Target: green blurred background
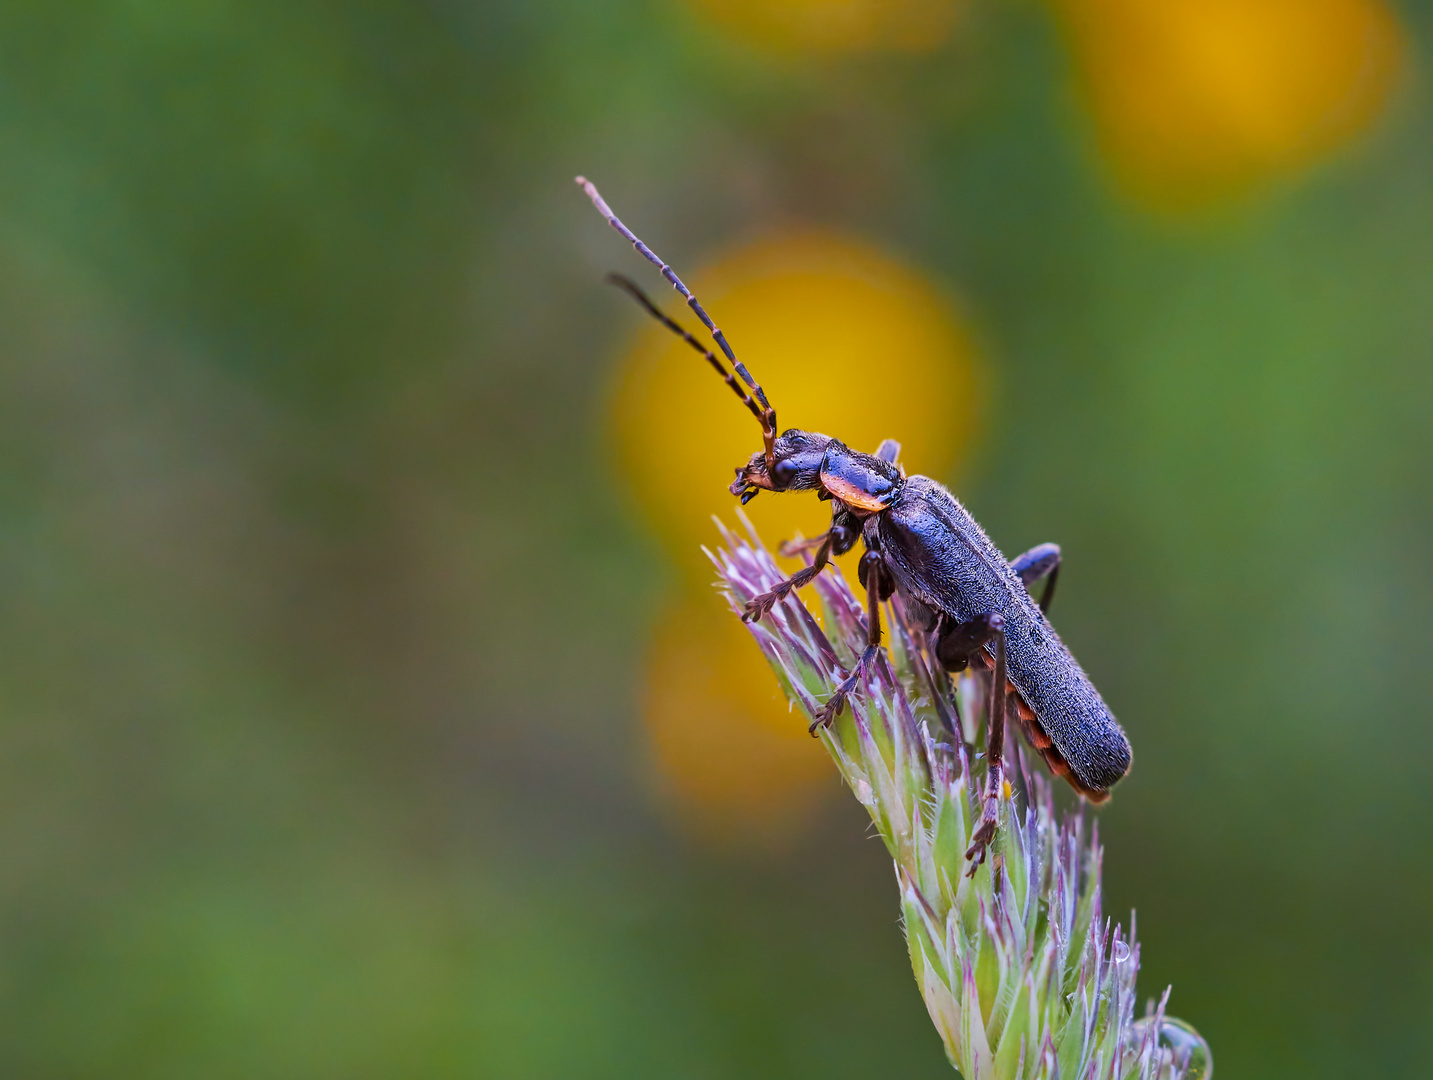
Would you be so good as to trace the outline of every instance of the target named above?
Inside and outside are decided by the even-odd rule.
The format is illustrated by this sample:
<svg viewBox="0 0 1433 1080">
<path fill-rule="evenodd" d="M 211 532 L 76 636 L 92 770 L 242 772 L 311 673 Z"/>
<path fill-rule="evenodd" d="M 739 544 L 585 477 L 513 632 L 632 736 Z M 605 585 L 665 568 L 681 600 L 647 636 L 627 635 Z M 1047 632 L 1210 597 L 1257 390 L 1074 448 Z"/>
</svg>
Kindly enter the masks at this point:
<svg viewBox="0 0 1433 1080">
<path fill-rule="evenodd" d="M 1433 96 L 1417 65 L 1433 27 L 1428 4 L 1398 9 L 1407 50 L 1396 92 L 1354 136 L 1204 199 L 1161 199 L 1112 165 L 1060 15 L 1026 2 L 981 0 L 923 51 L 777 47 L 680 0 L 375 0 L 345 3 L 197 0 L 0 4 L 0 1074 L 19 1077 L 839 1077 L 951 1075 L 908 973 L 887 858 L 837 784 L 820 818 L 781 848 L 711 844 L 681 828 L 645 776 L 639 665 L 669 571 L 612 472 L 603 403 L 635 318 L 599 274 L 643 270 L 570 184 L 585 171 L 679 268 L 769 221 L 827 224 L 876 241 L 957 293 L 982 345 L 993 393 L 958 491 L 1007 551 L 1057 539 L 1066 553 L 1056 620 L 1131 731 L 1138 764 L 1101 817 L 1110 912 L 1139 911 L 1145 994 L 1175 983 L 1171 1008 L 1211 1039 L 1221 1079 L 1426 1075 L 1433 1002 L 1431 720 L 1422 682 L 1433 632 L 1433 363 Z"/>
</svg>

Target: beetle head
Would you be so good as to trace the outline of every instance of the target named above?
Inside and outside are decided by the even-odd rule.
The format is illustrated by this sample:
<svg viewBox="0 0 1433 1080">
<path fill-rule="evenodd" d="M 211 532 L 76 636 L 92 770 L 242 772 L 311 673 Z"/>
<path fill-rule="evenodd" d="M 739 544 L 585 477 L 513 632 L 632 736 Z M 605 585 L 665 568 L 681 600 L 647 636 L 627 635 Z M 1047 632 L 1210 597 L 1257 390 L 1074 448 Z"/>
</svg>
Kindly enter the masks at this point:
<svg viewBox="0 0 1433 1080">
<path fill-rule="evenodd" d="M 778 492 L 813 490 L 821 487 L 821 467 L 828 446 L 832 440 L 823 434 L 789 429 L 775 439 L 773 446 L 773 465 L 769 470 L 765 450 L 754 453 L 747 465 L 736 468 L 736 478 L 730 487 L 731 494 L 740 496 L 744 505 L 763 490 Z"/>
</svg>

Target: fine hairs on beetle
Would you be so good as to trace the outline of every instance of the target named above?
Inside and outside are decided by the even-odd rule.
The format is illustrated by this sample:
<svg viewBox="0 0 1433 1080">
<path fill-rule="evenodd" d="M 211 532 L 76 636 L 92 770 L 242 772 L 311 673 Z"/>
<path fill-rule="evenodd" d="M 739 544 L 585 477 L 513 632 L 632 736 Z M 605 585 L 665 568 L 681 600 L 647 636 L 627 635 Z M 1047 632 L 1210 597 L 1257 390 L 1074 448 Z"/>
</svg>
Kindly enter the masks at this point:
<svg viewBox="0 0 1433 1080">
<path fill-rule="evenodd" d="M 732 368 L 664 312 L 631 280 L 616 273 L 608 276 L 652 316 L 703 356 L 759 422 L 764 447 L 738 468 L 730 490 L 744 504 L 762 492 L 812 491 L 832 505 L 831 528 L 818 538 L 782 546 L 782 554 L 814 551 L 811 564 L 745 605 L 744 620 L 759 620 L 794 590 L 814 580 L 831 558 L 864 543 L 857 575 L 867 594 L 867 645 L 854 668 L 815 717 L 810 731 L 831 724 L 881 648 L 880 603 L 897 592 L 907 612 L 927 634 L 929 651 L 948 672 L 961 672 L 973 664 L 989 672 L 987 720 L 987 774 L 981 818 L 965 856 L 978 867 L 995 832 L 1004 780 L 1002 756 L 1006 720 L 1013 719 L 1050 768 L 1090 802 L 1102 802 L 1131 766 L 1132 752 L 1127 737 L 1103 699 L 1046 618 L 1062 560 L 1058 546 L 1047 542 L 1008 562 L 969 513 L 942 484 L 921 475 L 907 476 L 898 463 L 899 443 L 887 438 L 874 455 L 852 450 L 835 437 L 793 428 L 778 433 L 775 409 L 714 322 L 674 271 L 616 217 L 592 183 L 580 176 L 575 180 L 610 224 L 665 276 L 709 332 Z M 1042 579 L 1045 583 L 1038 602 L 1029 589 Z"/>
</svg>

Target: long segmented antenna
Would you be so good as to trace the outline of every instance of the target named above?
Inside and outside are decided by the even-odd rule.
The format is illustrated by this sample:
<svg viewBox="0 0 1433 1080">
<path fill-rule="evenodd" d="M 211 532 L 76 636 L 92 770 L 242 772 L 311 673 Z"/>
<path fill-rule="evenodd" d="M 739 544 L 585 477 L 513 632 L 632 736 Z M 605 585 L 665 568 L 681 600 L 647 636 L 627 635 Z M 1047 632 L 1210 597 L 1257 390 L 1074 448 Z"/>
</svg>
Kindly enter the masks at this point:
<svg viewBox="0 0 1433 1080">
<path fill-rule="evenodd" d="M 692 334 L 662 311 L 632 280 L 621 274 L 610 272 L 607 276 L 608 282 L 618 287 L 628 294 L 654 318 L 704 357 L 749 410 L 765 427 L 765 415 L 762 409 L 742 387 L 711 350 L 703 345 Z"/>
<path fill-rule="evenodd" d="M 761 387 L 738 359 L 723 334 L 687 287 L 670 267 L 663 261 L 615 215 L 593 184 L 584 177 L 578 176 L 574 180 L 584 191 L 597 209 L 614 229 L 631 243 L 640 254 L 655 266 L 683 298 L 708 330 L 740 377 L 752 391 L 763 410 L 759 418 L 762 426 L 765 454 L 768 470 L 774 469 L 774 442 L 776 434 L 776 416 Z"/>
</svg>

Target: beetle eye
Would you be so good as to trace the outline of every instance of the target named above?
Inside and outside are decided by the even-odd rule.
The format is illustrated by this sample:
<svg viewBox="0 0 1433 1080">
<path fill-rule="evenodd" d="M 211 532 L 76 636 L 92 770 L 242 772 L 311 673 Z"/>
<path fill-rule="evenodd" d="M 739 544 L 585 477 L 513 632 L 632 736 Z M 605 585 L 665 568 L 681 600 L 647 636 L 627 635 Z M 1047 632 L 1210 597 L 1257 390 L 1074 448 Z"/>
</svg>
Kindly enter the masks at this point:
<svg viewBox="0 0 1433 1080">
<path fill-rule="evenodd" d="M 784 458 L 775 462 L 771 472 L 772 479 L 780 487 L 786 487 L 795 479 L 798 469 L 794 462 L 789 458 Z"/>
</svg>

